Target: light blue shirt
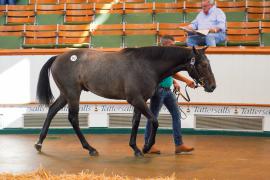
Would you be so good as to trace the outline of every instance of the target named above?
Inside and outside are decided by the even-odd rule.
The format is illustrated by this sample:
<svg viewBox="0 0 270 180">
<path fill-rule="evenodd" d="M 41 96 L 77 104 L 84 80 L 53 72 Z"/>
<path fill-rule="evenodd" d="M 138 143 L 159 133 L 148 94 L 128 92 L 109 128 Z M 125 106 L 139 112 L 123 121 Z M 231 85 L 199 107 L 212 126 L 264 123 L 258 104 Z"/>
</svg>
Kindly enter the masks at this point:
<svg viewBox="0 0 270 180">
<path fill-rule="evenodd" d="M 221 31 L 225 33 L 226 31 L 226 16 L 223 11 L 215 6 L 213 6 L 209 11 L 207 15 L 202 11 L 200 11 L 200 12 L 197 16 L 191 23 L 193 29 L 198 30 L 202 30 L 209 29 L 217 27 L 221 29 Z"/>
</svg>

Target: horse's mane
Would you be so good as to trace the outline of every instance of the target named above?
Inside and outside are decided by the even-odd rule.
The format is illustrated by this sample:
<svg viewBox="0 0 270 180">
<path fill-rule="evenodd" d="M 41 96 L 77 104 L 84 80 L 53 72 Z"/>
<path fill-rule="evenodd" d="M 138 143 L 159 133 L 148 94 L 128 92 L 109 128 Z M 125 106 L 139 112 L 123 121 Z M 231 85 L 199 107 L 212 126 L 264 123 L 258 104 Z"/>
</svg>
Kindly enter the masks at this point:
<svg viewBox="0 0 270 180">
<path fill-rule="evenodd" d="M 186 55 L 187 52 L 189 52 L 187 48 L 183 47 L 172 46 L 168 47 L 160 46 L 152 46 L 148 47 L 132 48 L 125 48 L 120 51 L 122 53 L 126 55 L 131 57 L 135 57 L 137 59 L 142 59 L 140 58 L 154 60 L 162 58 L 163 60 L 170 59 L 177 57 Z"/>
</svg>

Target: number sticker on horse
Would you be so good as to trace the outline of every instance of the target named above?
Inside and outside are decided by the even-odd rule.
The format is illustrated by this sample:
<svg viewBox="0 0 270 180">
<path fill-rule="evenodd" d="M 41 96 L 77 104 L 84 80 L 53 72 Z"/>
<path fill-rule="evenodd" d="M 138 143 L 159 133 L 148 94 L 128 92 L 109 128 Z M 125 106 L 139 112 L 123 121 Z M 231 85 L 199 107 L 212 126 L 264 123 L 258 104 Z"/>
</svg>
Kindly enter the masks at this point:
<svg viewBox="0 0 270 180">
<path fill-rule="evenodd" d="M 78 61 L 76 60 L 78 59 L 76 55 L 72 55 L 70 58 L 70 60 L 74 62 L 74 61 Z"/>
</svg>

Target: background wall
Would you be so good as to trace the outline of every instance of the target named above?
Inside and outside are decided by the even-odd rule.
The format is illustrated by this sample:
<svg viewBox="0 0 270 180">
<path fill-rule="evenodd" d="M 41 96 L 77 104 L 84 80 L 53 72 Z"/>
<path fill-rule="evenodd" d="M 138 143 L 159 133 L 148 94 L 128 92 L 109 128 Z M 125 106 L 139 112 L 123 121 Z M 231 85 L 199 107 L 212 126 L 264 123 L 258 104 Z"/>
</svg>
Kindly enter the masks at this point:
<svg viewBox="0 0 270 180">
<path fill-rule="evenodd" d="M 212 54 L 208 56 L 211 63 L 212 69 L 215 75 L 217 83 L 217 89 L 212 93 L 207 93 L 203 91 L 203 88 L 199 88 L 194 90 L 190 89 L 189 90 L 192 102 L 205 102 L 228 103 L 246 103 L 269 104 L 270 100 L 269 91 L 270 93 L 270 84 L 268 83 L 270 62 L 270 55 L 230 55 Z M 39 72 L 44 63 L 48 60 L 51 55 L 39 56 L 41 55 L 21 55 L 19 56 L 0 56 L 0 104 L 13 104 L 35 102 L 36 93 L 36 88 Z M 82 92 L 81 101 L 109 101 L 105 99 L 88 92 Z M 52 80 L 51 83 L 54 96 L 58 96 L 58 90 Z"/>
</svg>

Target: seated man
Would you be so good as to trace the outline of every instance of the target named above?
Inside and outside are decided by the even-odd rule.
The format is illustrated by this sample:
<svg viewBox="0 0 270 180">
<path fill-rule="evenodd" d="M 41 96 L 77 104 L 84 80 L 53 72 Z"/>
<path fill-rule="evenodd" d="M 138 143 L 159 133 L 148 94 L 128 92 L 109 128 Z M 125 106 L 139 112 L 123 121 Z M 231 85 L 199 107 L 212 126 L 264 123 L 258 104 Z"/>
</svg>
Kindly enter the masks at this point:
<svg viewBox="0 0 270 180">
<path fill-rule="evenodd" d="M 202 9 L 195 19 L 186 28 L 185 26 L 186 29 L 195 30 L 209 30 L 209 33 L 205 36 L 192 33 L 189 33 L 187 41 L 187 45 L 190 46 L 201 46 L 205 45 L 210 46 L 216 46 L 216 44 L 224 42 L 226 38 L 226 17 L 223 11 L 215 6 L 215 4 L 214 0 L 203 0 L 202 3 Z"/>
</svg>

